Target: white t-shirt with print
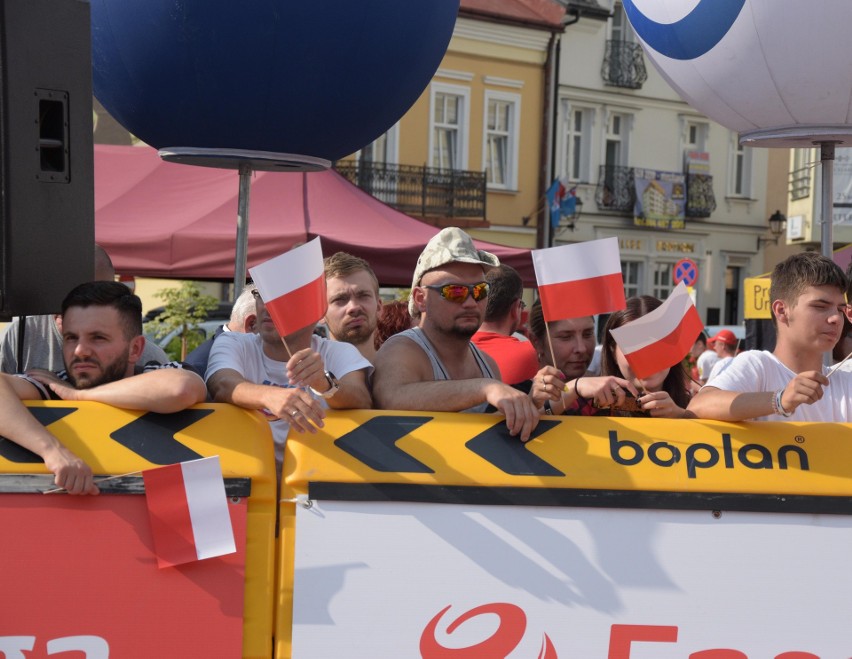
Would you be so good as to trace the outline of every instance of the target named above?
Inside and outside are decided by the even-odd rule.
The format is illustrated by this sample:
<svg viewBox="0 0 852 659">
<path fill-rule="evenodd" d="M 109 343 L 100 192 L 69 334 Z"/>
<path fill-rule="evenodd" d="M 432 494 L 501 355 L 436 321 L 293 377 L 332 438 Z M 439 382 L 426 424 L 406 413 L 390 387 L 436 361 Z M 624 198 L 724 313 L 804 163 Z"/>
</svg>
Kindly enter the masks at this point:
<svg viewBox="0 0 852 659">
<path fill-rule="evenodd" d="M 286 372 L 286 362 L 271 359 L 264 353 L 262 337 L 258 334 L 230 333 L 222 333 L 215 341 L 211 350 L 205 380 L 209 379 L 216 372 L 223 369 L 233 369 L 249 382 L 287 388 L 294 388 L 289 383 Z M 311 339 L 311 349 L 319 353 L 323 360 L 325 369 L 339 379 L 351 372 L 362 369 L 366 369 L 365 375 L 370 375 L 373 365 L 363 357 L 356 347 L 348 343 L 332 341 L 313 335 Z M 266 413 L 270 420 L 270 425 L 275 445 L 275 458 L 279 468 L 283 460 L 284 445 L 289 431 L 289 422 Z M 326 400 L 311 394 L 315 399 L 319 400 L 324 407 L 328 407 Z"/>
<path fill-rule="evenodd" d="M 723 390 L 739 392 L 774 392 L 786 386 L 797 374 L 779 361 L 775 355 L 767 351 L 750 350 L 742 353 L 733 359 L 731 365 L 708 385 Z M 799 405 L 790 417 L 775 414 L 754 418 L 760 421 L 848 422 L 852 419 L 849 408 L 852 403 L 852 373 L 838 370 L 831 377 L 829 386 L 824 388 L 823 397 L 815 403 Z M 829 371 L 823 366 L 823 374 Z"/>
</svg>

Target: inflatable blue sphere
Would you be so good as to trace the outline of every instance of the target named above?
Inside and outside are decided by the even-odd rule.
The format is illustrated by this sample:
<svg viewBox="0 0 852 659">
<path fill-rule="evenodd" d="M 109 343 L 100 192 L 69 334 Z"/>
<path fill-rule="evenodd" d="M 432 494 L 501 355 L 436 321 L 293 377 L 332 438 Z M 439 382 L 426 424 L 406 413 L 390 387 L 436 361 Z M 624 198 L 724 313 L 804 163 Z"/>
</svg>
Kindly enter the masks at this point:
<svg viewBox="0 0 852 659">
<path fill-rule="evenodd" d="M 740 134 L 742 142 L 767 146 L 811 147 L 816 140 L 852 144 L 852 54 L 848 34 L 852 16 L 852 2 L 840 0 L 830 2 L 806 0 L 623 0 L 624 9 L 650 60 L 685 101 L 715 121 Z"/>
<path fill-rule="evenodd" d="M 91 0 L 93 72 L 94 95 L 125 128 L 157 149 L 182 148 L 229 152 L 246 151 L 296 154 L 333 161 L 360 149 L 391 127 L 416 100 L 437 70 L 451 38 L 460 0 L 204 0 Z"/>
</svg>

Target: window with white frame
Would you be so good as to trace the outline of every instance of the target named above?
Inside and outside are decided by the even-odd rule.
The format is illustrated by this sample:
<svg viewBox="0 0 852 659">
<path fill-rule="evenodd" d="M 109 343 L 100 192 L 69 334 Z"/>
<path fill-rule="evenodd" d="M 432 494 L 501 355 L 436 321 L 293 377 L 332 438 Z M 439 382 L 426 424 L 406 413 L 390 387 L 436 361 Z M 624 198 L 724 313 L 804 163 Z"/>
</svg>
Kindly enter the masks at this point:
<svg viewBox="0 0 852 659">
<path fill-rule="evenodd" d="M 431 91 L 430 160 L 430 166 L 443 169 L 463 170 L 467 168 L 467 142 L 469 99 L 470 93 L 468 88 L 458 86 L 433 83 Z"/>
<path fill-rule="evenodd" d="M 564 161 L 562 171 L 569 180 L 579 182 L 588 182 L 592 180 L 590 172 L 591 150 L 591 134 L 594 115 L 594 111 L 590 108 L 573 106 L 566 103 L 563 107 L 564 117 L 563 123 L 564 151 Z"/>
<path fill-rule="evenodd" d="M 627 136 L 629 128 L 629 115 L 613 112 L 608 115 L 604 149 L 604 161 L 607 166 L 627 166 L 628 161 L 627 150 L 628 143 Z"/>
<path fill-rule="evenodd" d="M 518 147 L 521 97 L 516 94 L 486 90 L 485 95 L 484 137 L 483 142 L 484 147 L 483 164 L 487 174 L 487 183 L 489 187 L 503 189 L 517 189 Z"/>
<path fill-rule="evenodd" d="M 672 277 L 673 263 L 658 262 L 653 264 L 653 295 L 661 300 L 667 299 L 674 287 Z"/>
<path fill-rule="evenodd" d="M 638 261 L 621 261 L 621 268 L 624 287 L 625 297 L 632 297 L 640 295 L 641 285 L 642 262 Z"/>
<path fill-rule="evenodd" d="M 699 121 L 684 120 L 683 145 L 684 151 L 691 151 L 706 152 L 709 127 L 707 123 Z"/>
<path fill-rule="evenodd" d="M 617 2 L 613 8 L 611 24 L 611 39 L 615 41 L 631 43 L 635 41 L 634 34 L 628 19 L 622 3 Z"/>
<path fill-rule="evenodd" d="M 399 124 L 397 123 L 371 143 L 362 148 L 358 153 L 358 158 L 359 162 L 363 162 L 387 164 L 395 164 L 398 160 L 398 142 Z"/>
<path fill-rule="evenodd" d="M 736 133 L 732 133 L 731 146 L 730 173 L 729 191 L 731 196 L 748 198 L 751 194 L 751 157 L 752 153 L 750 149 L 740 144 Z"/>
</svg>

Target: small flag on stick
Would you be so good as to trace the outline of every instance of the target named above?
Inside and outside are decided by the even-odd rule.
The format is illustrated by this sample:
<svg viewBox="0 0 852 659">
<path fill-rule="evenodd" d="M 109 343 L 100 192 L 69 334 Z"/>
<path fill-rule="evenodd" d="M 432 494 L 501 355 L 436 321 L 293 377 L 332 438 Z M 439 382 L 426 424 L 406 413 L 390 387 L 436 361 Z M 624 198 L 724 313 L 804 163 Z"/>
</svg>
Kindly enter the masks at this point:
<svg viewBox="0 0 852 659">
<path fill-rule="evenodd" d="M 610 332 L 624 354 L 634 373 L 639 378 L 644 378 L 681 362 L 693 346 L 697 337 L 703 329 L 703 324 L 685 285 L 681 282 L 659 308 Z"/>
<path fill-rule="evenodd" d="M 322 250 L 319 237 L 248 270 L 279 333 L 283 337 L 317 322 L 325 315 L 327 304 Z"/>
<path fill-rule="evenodd" d="M 234 537 L 221 468 L 218 456 L 214 456 L 148 470 L 142 472 L 155 549 L 160 568 L 172 566 L 236 552 Z"/>
<path fill-rule="evenodd" d="M 532 255 L 545 322 L 550 322 L 570 318 L 576 318 L 621 310 L 625 307 L 625 300 L 618 243 L 618 239 L 614 237 L 532 251 Z"/>
</svg>

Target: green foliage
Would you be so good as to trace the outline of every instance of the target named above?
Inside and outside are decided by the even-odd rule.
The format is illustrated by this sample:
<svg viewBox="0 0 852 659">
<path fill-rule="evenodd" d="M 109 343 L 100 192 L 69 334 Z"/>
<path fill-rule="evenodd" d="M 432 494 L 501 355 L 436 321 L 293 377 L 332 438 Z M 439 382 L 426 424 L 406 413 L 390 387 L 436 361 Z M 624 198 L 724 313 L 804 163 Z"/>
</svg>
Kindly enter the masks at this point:
<svg viewBox="0 0 852 659">
<path fill-rule="evenodd" d="M 206 319 L 208 313 L 219 305 L 215 297 L 202 294 L 196 282 L 184 281 L 179 288 L 160 289 L 154 296 L 164 301 L 164 310 L 157 318 L 146 323 L 146 329 L 159 339 L 174 331 L 178 331 L 178 346 L 173 347 L 174 341 L 170 342 L 166 350 L 170 357 L 183 360 L 188 352 L 203 341 L 204 332 L 197 329 L 199 324 Z"/>
</svg>

